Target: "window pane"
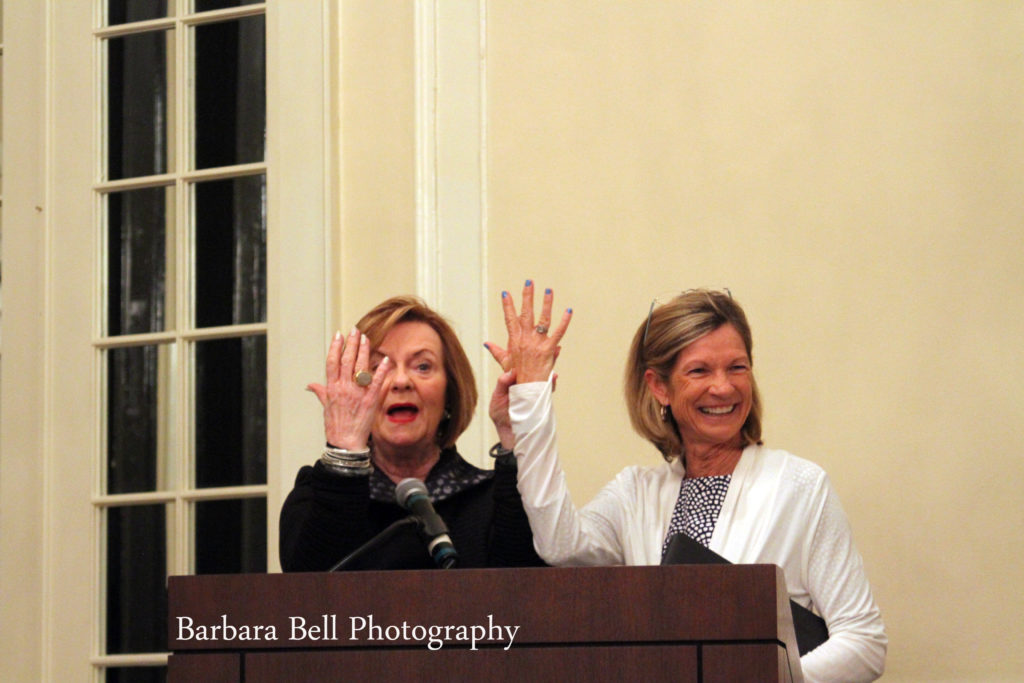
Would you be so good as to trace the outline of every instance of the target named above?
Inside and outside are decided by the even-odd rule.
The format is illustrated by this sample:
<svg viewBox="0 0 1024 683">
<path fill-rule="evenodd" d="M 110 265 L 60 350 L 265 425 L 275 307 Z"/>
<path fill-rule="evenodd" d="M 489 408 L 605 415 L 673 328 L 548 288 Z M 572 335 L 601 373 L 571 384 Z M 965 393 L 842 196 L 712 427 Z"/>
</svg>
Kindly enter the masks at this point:
<svg viewBox="0 0 1024 683">
<path fill-rule="evenodd" d="M 196 325 L 200 327 L 262 322 L 266 321 L 266 194 L 265 175 L 199 183 L 195 187 L 195 239 Z"/>
<path fill-rule="evenodd" d="M 173 326 L 174 258 L 174 204 L 172 187 L 162 187 L 108 194 L 108 269 L 107 280 L 108 302 L 108 332 L 111 336 L 162 331 Z"/>
<path fill-rule="evenodd" d="M 236 20 L 200 25 L 195 28 L 195 147 L 196 169 L 263 161 L 266 129 L 264 37 L 264 19 L 263 15 Z"/>
<path fill-rule="evenodd" d="M 164 683 L 167 679 L 165 667 L 119 667 L 105 669 L 105 679 L 106 683 Z"/>
<path fill-rule="evenodd" d="M 250 498 L 230 500 L 204 501 L 195 503 L 196 517 L 196 527 L 195 570 L 197 574 L 228 573 L 265 573 L 267 556 L 266 498 Z"/>
<path fill-rule="evenodd" d="M 239 338 L 199 342 L 195 346 L 196 379 L 195 384 L 196 427 L 195 431 L 196 487 L 208 487 L 262 484 L 266 482 L 266 339 L 261 335 Z"/>
<path fill-rule="evenodd" d="M 108 178 L 113 180 L 168 172 L 168 154 L 172 146 L 168 138 L 171 96 L 173 55 L 173 34 L 169 31 L 156 31 L 109 39 L 107 43 L 108 53 L 107 106 Z"/>
<path fill-rule="evenodd" d="M 137 21 L 142 21 L 167 17 L 167 0 L 108 0 L 108 25 L 114 25 Z"/>
<path fill-rule="evenodd" d="M 114 494 L 168 489 L 172 483 L 171 452 L 172 412 L 174 404 L 173 373 L 173 345 L 143 346 L 107 350 L 107 493 Z"/>
<path fill-rule="evenodd" d="M 154 652 L 167 651 L 167 597 L 166 593 L 167 563 L 168 514 L 165 506 L 161 504 L 118 507 L 106 509 L 107 551 L 107 631 L 107 654 Z"/>
<path fill-rule="evenodd" d="M 252 4 L 256 4 L 265 0 L 195 0 L 195 12 L 201 12 L 229 8 Z"/>
</svg>

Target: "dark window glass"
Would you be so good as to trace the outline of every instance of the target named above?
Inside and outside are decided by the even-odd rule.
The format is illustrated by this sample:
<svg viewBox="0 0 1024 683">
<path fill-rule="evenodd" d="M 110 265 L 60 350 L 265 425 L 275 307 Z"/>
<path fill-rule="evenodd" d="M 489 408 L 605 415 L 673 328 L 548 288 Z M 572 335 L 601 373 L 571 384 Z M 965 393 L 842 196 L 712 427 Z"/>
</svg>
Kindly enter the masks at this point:
<svg viewBox="0 0 1024 683">
<path fill-rule="evenodd" d="M 195 28 L 195 148 L 196 169 L 263 161 L 266 131 L 264 16 L 260 15 L 237 20 L 200 25 Z"/>
<path fill-rule="evenodd" d="M 167 517 L 165 505 L 159 504 L 107 508 L 107 579 L 107 654 L 118 654 L 167 651 L 167 608 L 166 577 Z"/>
<path fill-rule="evenodd" d="M 108 194 L 108 267 L 107 280 L 108 302 L 108 332 L 111 336 L 162 331 L 171 323 L 173 309 L 170 293 L 173 289 L 173 187 L 160 187 Z"/>
<path fill-rule="evenodd" d="M 105 669 L 105 679 L 106 683 L 163 683 L 167 680 L 166 667 L 118 667 Z"/>
<path fill-rule="evenodd" d="M 258 175 L 199 183 L 195 187 L 195 293 L 196 325 L 200 327 L 266 322 L 266 193 L 265 176 Z"/>
<path fill-rule="evenodd" d="M 167 0 L 108 0 L 108 24 L 112 25 L 163 18 L 167 16 Z"/>
<path fill-rule="evenodd" d="M 107 124 L 108 154 L 108 178 L 112 180 L 163 173 L 168 171 L 168 122 L 169 86 L 168 61 L 173 52 L 172 32 L 168 31 L 157 31 L 112 38 L 107 41 L 108 53 L 108 120 Z"/>
<path fill-rule="evenodd" d="M 172 402 L 170 381 L 171 373 L 170 357 L 173 347 L 168 345 L 144 346 L 111 349 L 107 351 L 108 416 L 107 421 L 107 493 L 116 494 L 166 489 L 168 484 L 169 461 L 167 439 L 161 424 L 166 426 L 170 420 L 168 415 L 161 415 L 161 410 L 167 412 Z"/>
<path fill-rule="evenodd" d="M 266 571 L 267 549 L 266 498 L 248 498 L 227 500 L 203 501 L 195 503 L 196 516 L 195 533 L 195 570 L 197 574 L 230 573 L 258 573 Z"/>
<path fill-rule="evenodd" d="M 195 346 L 196 377 L 195 382 L 195 478 L 197 487 L 211 487 L 262 484 L 266 482 L 266 422 L 267 404 L 266 381 L 266 340 L 264 336 L 248 337 L 197 342 Z"/>
<path fill-rule="evenodd" d="M 195 0 L 195 11 L 200 12 L 223 9 L 258 3 L 264 0 Z"/>
</svg>

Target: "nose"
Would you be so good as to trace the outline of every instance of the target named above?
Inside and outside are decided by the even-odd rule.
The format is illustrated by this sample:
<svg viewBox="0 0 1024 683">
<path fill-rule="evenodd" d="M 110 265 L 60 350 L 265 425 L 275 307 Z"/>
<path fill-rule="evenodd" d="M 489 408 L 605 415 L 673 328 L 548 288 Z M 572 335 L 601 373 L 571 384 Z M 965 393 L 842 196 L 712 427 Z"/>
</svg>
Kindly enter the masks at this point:
<svg viewBox="0 0 1024 683">
<path fill-rule="evenodd" d="M 716 373 L 712 376 L 709 391 L 717 395 L 725 395 L 730 394 L 733 390 L 733 385 L 727 373 L 722 371 Z"/>
<path fill-rule="evenodd" d="M 403 390 L 409 388 L 411 385 L 411 379 L 405 367 L 397 364 L 391 372 L 389 377 L 391 390 Z"/>
</svg>

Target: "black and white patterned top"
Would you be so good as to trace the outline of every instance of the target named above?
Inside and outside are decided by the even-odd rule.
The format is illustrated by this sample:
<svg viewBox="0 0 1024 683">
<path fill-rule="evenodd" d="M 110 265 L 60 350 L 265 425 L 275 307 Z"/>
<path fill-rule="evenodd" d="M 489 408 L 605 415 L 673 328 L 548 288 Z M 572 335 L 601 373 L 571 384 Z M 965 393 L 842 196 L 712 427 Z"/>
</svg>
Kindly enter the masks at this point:
<svg viewBox="0 0 1024 683">
<path fill-rule="evenodd" d="M 674 535 L 682 533 L 708 547 L 731 480 L 731 475 L 709 476 L 710 477 L 683 478 L 680 490 L 663 546 L 662 551 L 663 557 L 670 538 Z"/>
<path fill-rule="evenodd" d="M 445 500 L 457 493 L 473 487 L 494 476 L 493 470 L 482 470 L 465 461 L 454 449 L 447 449 L 442 452 L 439 460 L 429 472 L 424 482 L 431 500 L 435 503 Z M 370 498 L 375 501 L 394 503 L 396 484 L 375 466 L 370 474 Z"/>
</svg>

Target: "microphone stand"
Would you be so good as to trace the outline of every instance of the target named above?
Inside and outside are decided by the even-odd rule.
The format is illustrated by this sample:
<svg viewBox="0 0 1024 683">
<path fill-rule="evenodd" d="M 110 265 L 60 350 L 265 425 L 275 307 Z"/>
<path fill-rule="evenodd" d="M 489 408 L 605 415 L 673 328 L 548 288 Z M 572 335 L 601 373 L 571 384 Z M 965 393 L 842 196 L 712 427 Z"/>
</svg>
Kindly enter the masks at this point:
<svg viewBox="0 0 1024 683">
<path fill-rule="evenodd" d="M 392 537 L 397 531 L 406 526 L 420 524 L 415 516 L 411 515 L 393 523 L 368 541 L 354 550 L 329 569 L 328 572 L 334 572 L 343 569 L 347 565 L 367 552 L 374 549 Z"/>
</svg>

